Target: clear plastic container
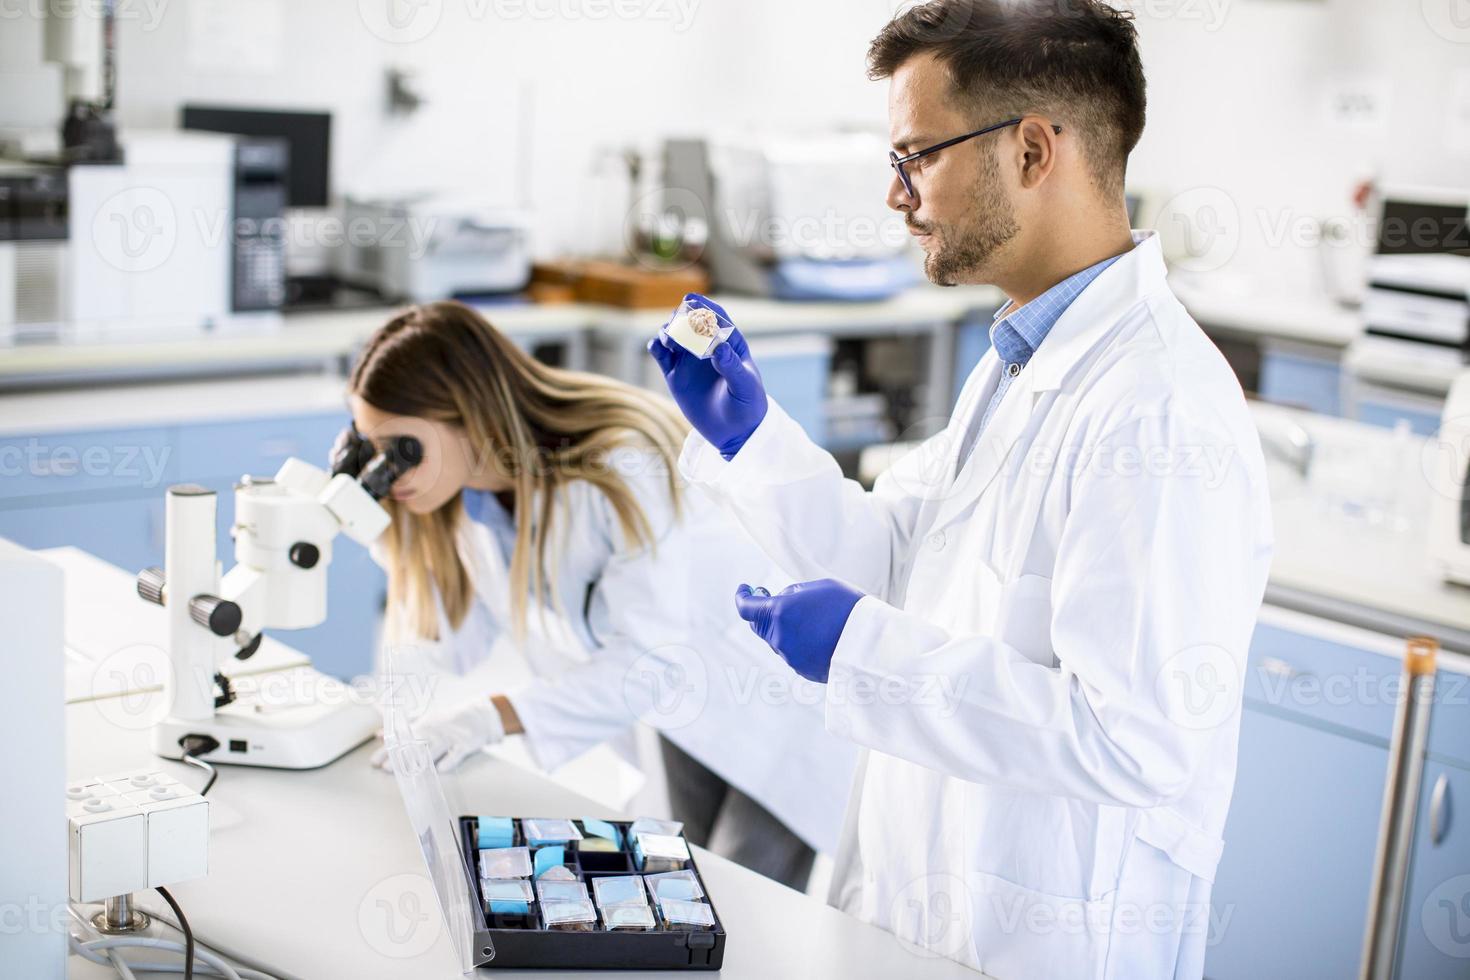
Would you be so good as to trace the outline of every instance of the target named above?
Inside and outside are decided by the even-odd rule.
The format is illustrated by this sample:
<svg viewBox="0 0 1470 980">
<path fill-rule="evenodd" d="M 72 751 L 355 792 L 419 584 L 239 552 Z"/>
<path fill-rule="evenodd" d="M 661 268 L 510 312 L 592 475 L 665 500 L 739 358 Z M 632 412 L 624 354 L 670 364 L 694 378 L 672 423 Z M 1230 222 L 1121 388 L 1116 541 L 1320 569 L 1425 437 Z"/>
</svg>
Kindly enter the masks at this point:
<svg viewBox="0 0 1470 980">
<path fill-rule="evenodd" d="M 704 893 L 697 877 L 693 872 L 686 870 L 665 873 L 645 875 L 644 881 L 649 893 L 657 904 L 661 905 L 667 901 L 694 901 L 704 898 Z"/>
<path fill-rule="evenodd" d="M 542 902 L 541 908 L 543 921 L 547 929 L 565 931 L 594 931 L 597 923 L 597 913 L 590 899 L 572 901 Z"/>
<path fill-rule="evenodd" d="M 647 893 L 641 877 L 634 875 L 613 875 L 592 878 L 592 888 L 597 904 L 605 909 L 610 906 L 633 904 L 647 905 Z"/>
<path fill-rule="evenodd" d="M 734 323 L 702 303 L 702 297 L 692 295 L 685 298 L 660 331 L 661 335 L 671 340 L 691 353 L 703 359 L 709 358 L 720 344 L 726 341 L 734 329 Z"/>
<path fill-rule="evenodd" d="M 511 847 L 483 850 L 479 851 L 480 873 L 482 878 L 494 879 L 528 877 L 532 872 L 532 861 L 529 849 L 525 847 Z"/>
<path fill-rule="evenodd" d="M 660 904 L 660 911 L 664 928 L 674 930 L 708 930 L 714 927 L 714 914 L 711 906 L 701 901 L 687 901 L 670 899 Z"/>
<path fill-rule="evenodd" d="M 590 900 L 586 885 L 579 881 L 548 881 L 544 879 L 536 883 L 536 893 L 543 904 L 559 902 L 571 902 L 585 900 Z"/>
<path fill-rule="evenodd" d="M 602 907 L 602 915 L 606 931 L 646 931 L 655 928 L 656 921 L 652 911 L 647 904 L 626 904 Z"/>
<path fill-rule="evenodd" d="M 675 871 L 684 867 L 690 859 L 687 843 L 679 836 L 646 833 L 635 835 L 634 851 L 638 868 L 642 871 L 650 873 Z"/>
<path fill-rule="evenodd" d="M 678 821 L 647 817 L 637 817 L 629 827 L 629 834 L 634 835 L 642 833 L 650 833 L 674 836 L 681 835 L 683 828 L 683 823 Z"/>
<path fill-rule="evenodd" d="M 558 818 L 550 819 L 524 818 L 520 822 L 526 845 L 533 847 L 550 844 L 562 844 L 582 838 L 582 834 L 571 820 Z"/>
<path fill-rule="evenodd" d="M 487 915 L 523 915 L 528 913 L 535 898 L 530 884 L 525 878 L 503 878 L 501 879 L 482 879 L 481 888 Z"/>
</svg>

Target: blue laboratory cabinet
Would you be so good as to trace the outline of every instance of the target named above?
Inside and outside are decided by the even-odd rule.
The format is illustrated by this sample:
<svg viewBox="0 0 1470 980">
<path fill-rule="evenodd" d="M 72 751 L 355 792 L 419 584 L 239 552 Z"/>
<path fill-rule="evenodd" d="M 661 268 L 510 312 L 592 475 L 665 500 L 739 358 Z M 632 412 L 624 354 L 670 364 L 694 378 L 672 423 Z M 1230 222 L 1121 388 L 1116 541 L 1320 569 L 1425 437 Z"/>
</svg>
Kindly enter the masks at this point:
<svg viewBox="0 0 1470 980">
<path fill-rule="evenodd" d="M 1402 641 L 1297 614 L 1281 615 L 1267 608 L 1255 630 L 1248 664 L 1235 790 L 1224 833 L 1225 847 L 1215 880 L 1205 976 L 1211 980 L 1256 980 L 1261 977 L 1334 980 L 1358 975 L 1400 674 Z M 1470 824 L 1458 810 L 1470 813 L 1470 685 L 1463 674 L 1440 670 L 1401 936 L 1399 978 L 1470 978 Z"/>
<path fill-rule="evenodd" d="M 164 562 L 164 498 L 168 485 L 183 482 L 197 483 L 218 491 L 218 554 L 225 571 L 234 564 L 229 528 L 234 516 L 233 484 L 243 474 L 271 476 L 290 455 L 324 466 L 334 437 L 349 420 L 344 409 L 312 413 L 240 418 L 149 427 L 67 431 L 0 438 L 0 535 L 32 549 L 74 545 L 130 572 Z M 333 541 L 327 621 L 314 629 L 276 632 L 278 640 L 307 654 L 324 673 L 345 678 L 369 671 L 386 587 L 385 577 L 363 547 L 343 535 Z"/>
<path fill-rule="evenodd" d="M 1470 976 L 1470 709 L 1470 676 L 1441 670 L 1436 679 L 1435 709 L 1431 717 L 1428 750 L 1416 819 L 1416 830 L 1399 943 L 1398 975 L 1406 980 L 1460 980 Z"/>
</svg>

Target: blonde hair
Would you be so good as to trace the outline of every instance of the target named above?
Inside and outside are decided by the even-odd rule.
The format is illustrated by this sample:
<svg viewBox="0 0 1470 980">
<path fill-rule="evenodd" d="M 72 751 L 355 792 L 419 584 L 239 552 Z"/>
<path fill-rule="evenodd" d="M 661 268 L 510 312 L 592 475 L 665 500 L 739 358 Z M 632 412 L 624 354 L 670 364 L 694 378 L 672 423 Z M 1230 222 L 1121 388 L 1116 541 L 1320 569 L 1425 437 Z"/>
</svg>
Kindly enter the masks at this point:
<svg viewBox="0 0 1470 980">
<path fill-rule="evenodd" d="M 652 549 L 655 533 L 627 482 L 608 463 L 609 452 L 628 445 L 654 449 L 663 459 L 676 518 L 680 508 L 674 455 L 688 428 L 668 402 L 638 388 L 598 375 L 555 368 L 539 362 L 515 345 L 474 310 L 453 301 L 411 307 L 378 330 L 367 342 L 352 372 L 348 390 L 382 412 L 442 421 L 464 429 L 473 466 L 497 465 L 514 484 L 516 536 L 510 569 L 512 627 L 518 640 L 525 635 L 528 596 L 543 610 L 548 589 L 547 548 L 557 498 L 570 481 L 586 480 L 598 489 L 611 505 L 627 542 Z M 457 630 L 472 606 L 474 585 L 456 547 L 457 528 L 466 517 L 459 494 L 431 514 L 415 514 L 388 498 L 381 501 L 393 517 L 384 539 L 389 558 L 388 635 L 392 641 L 439 638 L 436 593 L 448 623 Z"/>
</svg>

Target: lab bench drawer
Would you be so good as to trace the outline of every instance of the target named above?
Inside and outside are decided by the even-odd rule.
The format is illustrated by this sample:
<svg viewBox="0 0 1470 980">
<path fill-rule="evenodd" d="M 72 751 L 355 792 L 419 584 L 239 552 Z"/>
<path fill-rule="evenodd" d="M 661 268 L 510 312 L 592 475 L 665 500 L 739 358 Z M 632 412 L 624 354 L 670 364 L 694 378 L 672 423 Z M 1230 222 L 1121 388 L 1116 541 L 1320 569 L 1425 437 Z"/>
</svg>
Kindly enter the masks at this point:
<svg viewBox="0 0 1470 980">
<path fill-rule="evenodd" d="M 1262 357 L 1259 382 L 1259 394 L 1263 400 L 1279 404 L 1298 407 L 1322 414 L 1337 416 L 1342 415 L 1342 373 L 1339 361 L 1267 345 Z"/>
<path fill-rule="evenodd" d="M 1470 821 L 1465 812 L 1470 803 L 1470 770 L 1431 761 L 1425 764 L 1416 823 L 1410 875 L 1405 896 L 1396 974 L 1402 980 L 1463 980 L 1470 972 Z"/>
<path fill-rule="evenodd" d="M 129 572 L 135 572 L 149 565 L 161 565 L 164 540 L 164 497 L 161 493 L 155 497 L 107 501 L 96 501 L 27 508 L 0 509 L 0 535 L 30 549 L 75 546 Z"/>
<path fill-rule="evenodd" d="M 1213 885 L 1204 975 L 1212 980 L 1259 980 L 1263 978 L 1342 978 L 1356 976 L 1368 903 L 1388 748 L 1246 707 L 1242 714 L 1236 784 L 1224 830 L 1225 845 Z"/>
<path fill-rule="evenodd" d="M 1470 770 L 1470 674 L 1441 669 L 1436 676 L 1434 707 L 1431 714 L 1427 750 L 1432 757 Z M 1465 801 L 1470 806 L 1470 795 Z"/>
<path fill-rule="evenodd" d="M 761 337 L 752 343 L 752 356 L 759 365 L 764 388 L 815 442 L 825 438 L 825 400 L 827 383 L 831 368 L 833 344 L 830 338 L 819 335 L 793 335 L 778 337 Z"/>
<path fill-rule="evenodd" d="M 195 482 L 223 478 L 233 481 L 246 474 L 265 477 L 273 476 L 286 459 L 295 456 L 325 469 L 328 463 L 328 453 L 336 436 L 351 420 L 345 408 L 341 412 L 260 418 L 236 421 L 187 425 L 181 428 L 179 438 L 179 472 L 182 479 Z"/>
<path fill-rule="evenodd" d="M 1244 692 L 1245 702 L 1387 742 L 1391 735 L 1402 666 L 1401 660 L 1385 652 L 1395 641 L 1373 635 L 1358 643 L 1339 635 L 1337 624 L 1323 623 L 1322 631 L 1293 628 L 1269 621 L 1264 611 L 1253 635 Z"/>
<path fill-rule="evenodd" d="M 101 490 L 162 491 L 177 475 L 177 449 L 174 430 L 164 427 L 56 432 L 0 439 L 0 499 L 52 498 L 60 494 Z"/>
</svg>

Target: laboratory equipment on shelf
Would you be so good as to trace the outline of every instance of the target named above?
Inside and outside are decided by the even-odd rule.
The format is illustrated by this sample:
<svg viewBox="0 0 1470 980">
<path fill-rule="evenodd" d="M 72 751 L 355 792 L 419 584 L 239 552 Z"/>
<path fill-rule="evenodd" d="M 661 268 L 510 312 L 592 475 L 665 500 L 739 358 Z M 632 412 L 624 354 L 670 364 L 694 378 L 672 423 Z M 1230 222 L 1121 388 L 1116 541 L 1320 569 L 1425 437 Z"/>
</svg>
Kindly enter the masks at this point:
<svg viewBox="0 0 1470 980">
<path fill-rule="evenodd" d="M 446 299 L 466 299 L 515 293 L 525 289 L 531 279 L 530 219 L 527 214 L 466 196 L 423 194 L 375 199 L 348 197 L 344 206 L 347 227 L 374 229 L 374 234 L 349 241 L 339 253 L 339 277 L 346 283 L 375 290 L 386 300 L 420 303 Z"/>
<path fill-rule="evenodd" d="M 153 749 L 166 759 L 191 756 L 208 761 L 287 768 L 312 768 L 325 765 L 373 736 L 380 722 L 377 710 L 349 696 L 346 686 L 307 667 L 297 667 L 241 694 L 218 669 L 228 657 L 248 658 L 258 649 L 264 629 L 306 629 L 326 619 L 327 574 L 334 537 L 342 532 L 366 547 L 386 529 L 391 517 L 378 501 L 387 494 L 394 480 L 422 460 L 422 445 L 409 435 L 390 440 L 380 452 L 349 429 L 334 448 L 331 474 L 294 457 L 285 462 L 272 480 L 245 477 L 235 488 L 235 566 L 222 577 L 216 559 L 216 493 L 192 484 L 172 485 L 167 493 L 165 566 L 144 569 L 137 578 L 138 595 L 167 608 L 169 671 L 164 686 L 167 713 L 153 728 Z"/>
<path fill-rule="evenodd" d="M 837 133 L 791 137 L 749 135 L 736 139 L 675 139 L 665 144 L 663 214 L 680 216 L 684 225 L 708 236 L 700 257 L 711 273 L 713 289 L 790 300 L 877 300 L 891 297 L 920 281 L 920 265 L 900 216 L 887 209 L 881 194 L 873 193 L 891 179 L 886 142 L 872 133 Z"/>
</svg>

